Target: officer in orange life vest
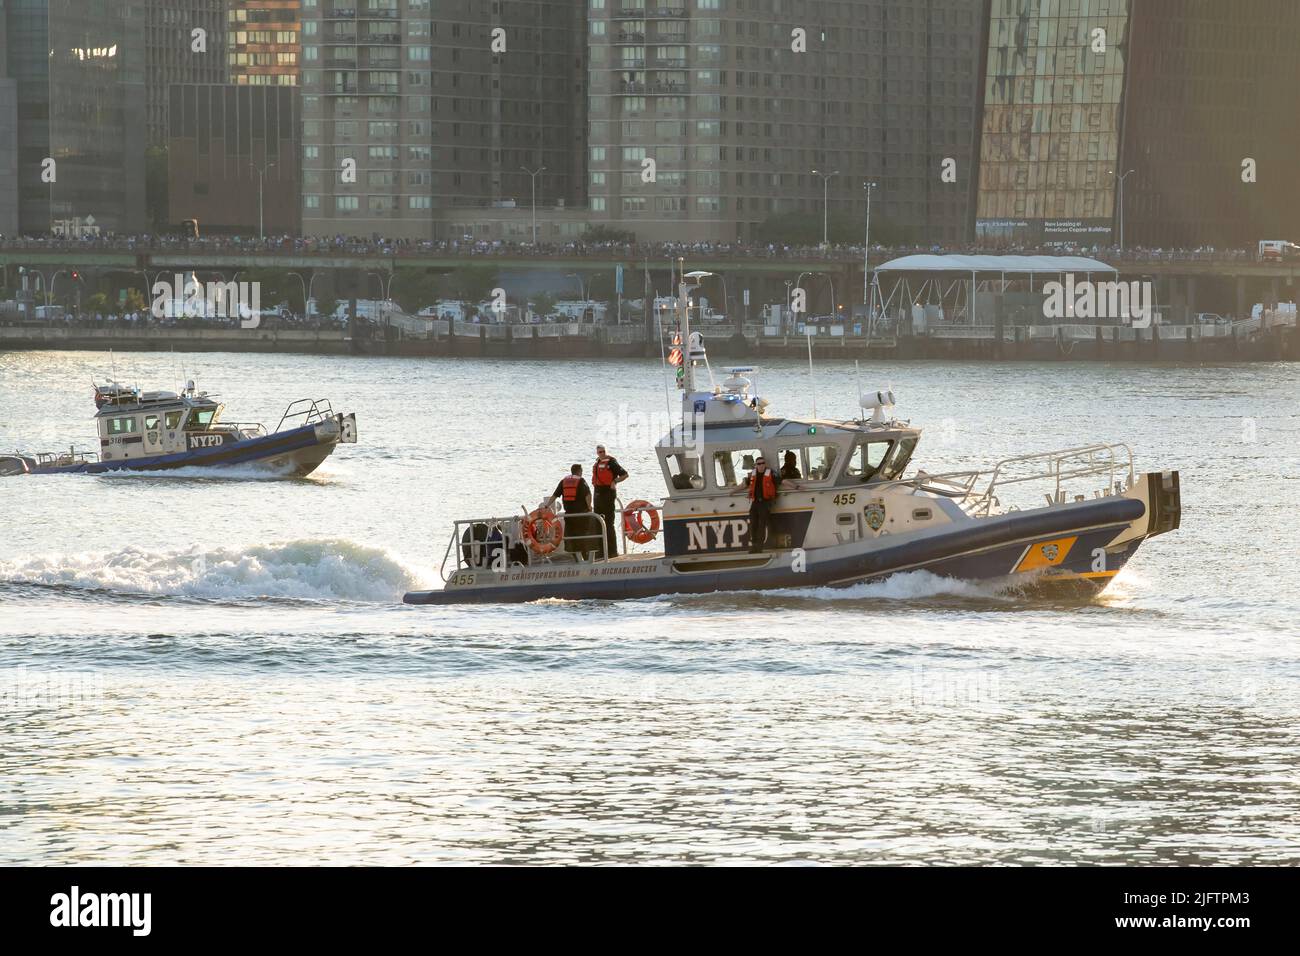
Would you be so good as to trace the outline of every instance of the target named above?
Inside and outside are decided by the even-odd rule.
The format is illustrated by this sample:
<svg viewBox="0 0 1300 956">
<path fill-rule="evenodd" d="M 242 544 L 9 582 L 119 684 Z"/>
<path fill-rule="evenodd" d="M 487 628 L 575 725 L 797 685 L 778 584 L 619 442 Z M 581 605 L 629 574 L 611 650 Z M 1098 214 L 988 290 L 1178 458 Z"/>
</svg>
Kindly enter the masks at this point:
<svg viewBox="0 0 1300 956">
<path fill-rule="evenodd" d="M 550 508 L 557 499 L 562 500 L 566 515 L 591 513 L 591 490 L 582 475 L 582 464 L 572 464 L 570 474 L 559 482 L 551 496 L 543 502 L 543 507 Z M 587 538 L 593 534 L 587 518 L 566 518 L 564 547 L 567 551 L 593 557 L 598 549 L 595 537 Z"/>
<path fill-rule="evenodd" d="M 616 494 L 615 486 L 628 478 L 628 473 L 614 457 L 607 455 L 604 445 L 597 445 L 596 450 L 597 457 L 593 469 L 594 501 L 594 511 L 604 519 L 606 543 L 606 554 L 611 557 L 617 554 L 617 545 L 615 517 Z"/>
<path fill-rule="evenodd" d="M 782 476 L 773 469 L 768 468 L 764 458 L 760 456 L 755 461 L 754 471 L 750 475 L 748 481 L 748 493 L 751 501 L 750 512 L 750 535 L 749 548 L 750 552 L 759 552 L 766 548 L 772 507 L 778 492 Z"/>
</svg>

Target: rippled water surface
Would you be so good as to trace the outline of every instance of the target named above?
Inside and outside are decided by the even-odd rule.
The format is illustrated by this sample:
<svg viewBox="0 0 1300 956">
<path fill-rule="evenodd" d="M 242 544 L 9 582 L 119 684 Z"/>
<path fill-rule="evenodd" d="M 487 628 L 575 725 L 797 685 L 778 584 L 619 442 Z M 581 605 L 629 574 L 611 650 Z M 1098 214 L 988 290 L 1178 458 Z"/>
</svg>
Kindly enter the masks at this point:
<svg viewBox="0 0 1300 956">
<path fill-rule="evenodd" d="M 118 354 L 118 378 L 166 389 L 188 375 L 229 403 L 229 418 L 275 422 L 286 403 L 310 393 L 358 414 L 360 437 L 306 481 L 267 482 L 250 473 L 0 478 L 0 863 L 850 862 L 855 863 L 1300 863 L 1300 572 L 1300 391 L 1296 366 L 889 364 L 863 369 L 864 386 L 894 386 L 902 415 L 927 429 L 915 462 L 930 471 L 971 467 L 1009 455 L 1104 440 L 1132 442 L 1140 469 L 1181 469 L 1184 528 L 1147 543 L 1109 591 L 1095 602 L 1057 604 L 918 573 L 859 588 L 447 609 L 401 605 L 404 590 L 437 585 L 451 519 L 533 506 L 601 438 L 630 470 L 633 496 L 661 495 L 650 446 L 668 416 L 657 362 L 526 363 L 279 356 Z M 0 450 L 91 446 L 91 381 L 110 372 L 106 353 L 1 353 Z M 812 406 L 807 368 L 780 362 L 757 373 L 776 410 L 804 415 Z M 821 363 L 815 373 L 819 413 L 849 416 L 857 391 L 852 364 Z"/>
</svg>

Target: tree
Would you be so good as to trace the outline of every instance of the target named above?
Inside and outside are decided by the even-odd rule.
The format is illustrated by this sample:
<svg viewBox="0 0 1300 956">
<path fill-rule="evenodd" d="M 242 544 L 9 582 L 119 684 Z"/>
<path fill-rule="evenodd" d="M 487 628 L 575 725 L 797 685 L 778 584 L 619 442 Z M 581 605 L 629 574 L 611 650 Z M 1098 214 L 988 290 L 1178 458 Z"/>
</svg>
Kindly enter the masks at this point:
<svg viewBox="0 0 1300 956">
<path fill-rule="evenodd" d="M 553 313 L 555 308 L 556 301 L 556 297 L 552 294 L 548 292 L 541 292 L 532 296 L 531 299 L 533 310 L 537 315 L 544 317 Z"/>
<path fill-rule="evenodd" d="M 142 292 L 135 288 L 129 288 L 126 293 L 123 309 L 127 312 L 137 311 L 135 312 L 145 311 L 148 305 Z"/>
<path fill-rule="evenodd" d="M 457 268 L 442 278 L 438 286 L 447 293 L 439 297 L 458 299 L 472 303 L 476 303 L 488 298 L 498 282 L 498 271 L 496 266 L 488 265 L 471 265 Z"/>
<path fill-rule="evenodd" d="M 97 313 L 104 314 L 111 311 L 109 299 L 108 295 L 103 292 L 96 292 L 87 299 L 84 307 L 86 312 L 93 314 Z"/>
<path fill-rule="evenodd" d="M 405 312 L 412 314 L 427 306 L 431 305 L 440 297 L 439 292 L 441 277 L 427 269 L 416 267 L 400 267 L 395 271 L 391 286 L 391 296 Z"/>
</svg>

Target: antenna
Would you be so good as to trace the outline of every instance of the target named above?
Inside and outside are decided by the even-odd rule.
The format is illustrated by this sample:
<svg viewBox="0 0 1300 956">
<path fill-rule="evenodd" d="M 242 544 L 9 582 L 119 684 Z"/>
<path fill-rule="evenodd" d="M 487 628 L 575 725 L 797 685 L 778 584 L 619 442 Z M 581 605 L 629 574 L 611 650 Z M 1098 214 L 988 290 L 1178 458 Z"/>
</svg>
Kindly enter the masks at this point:
<svg viewBox="0 0 1300 956">
<path fill-rule="evenodd" d="M 808 359 L 809 367 L 810 388 L 812 396 L 813 417 L 817 419 L 815 378 L 813 372 L 813 359 L 812 336 L 812 332 L 807 332 Z"/>
<path fill-rule="evenodd" d="M 855 359 L 855 374 L 859 400 L 859 405 L 861 408 L 863 395 L 861 382 L 860 369 L 860 364 L 859 360 Z"/>
</svg>

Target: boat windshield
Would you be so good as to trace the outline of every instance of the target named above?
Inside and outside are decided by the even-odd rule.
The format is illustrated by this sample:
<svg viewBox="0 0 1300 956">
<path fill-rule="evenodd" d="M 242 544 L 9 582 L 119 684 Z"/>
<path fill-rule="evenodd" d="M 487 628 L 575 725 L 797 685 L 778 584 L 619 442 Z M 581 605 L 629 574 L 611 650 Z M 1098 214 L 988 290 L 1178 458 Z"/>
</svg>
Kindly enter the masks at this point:
<svg viewBox="0 0 1300 956">
<path fill-rule="evenodd" d="M 909 462 L 918 441 L 917 437 L 905 437 L 897 440 L 877 440 L 860 443 L 855 449 L 846 472 L 846 478 L 867 482 L 874 480 L 892 480 L 900 476 Z"/>
<path fill-rule="evenodd" d="M 896 441 L 879 470 L 880 477 L 886 480 L 892 480 L 901 476 L 904 470 L 909 463 L 918 441 L 917 437 L 905 437 Z"/>
<path fill-rule="evenodd" d="M 845 477 L 850 480 L 869 481 L 875 477 L 888 456 L 893 442 L 888 440 L 876 440 L 859 443 L 854 449 L 845 472 Z"/>
<path fill-rule="evenodd" d="M 212 424 L 216 411 L 216 407 L 210 407 L 206 408 L 197 408 L 192 410 L 185 426 L 186 430 L 200 430 L 209 428 Z"/>
</svg>

